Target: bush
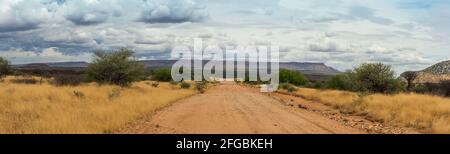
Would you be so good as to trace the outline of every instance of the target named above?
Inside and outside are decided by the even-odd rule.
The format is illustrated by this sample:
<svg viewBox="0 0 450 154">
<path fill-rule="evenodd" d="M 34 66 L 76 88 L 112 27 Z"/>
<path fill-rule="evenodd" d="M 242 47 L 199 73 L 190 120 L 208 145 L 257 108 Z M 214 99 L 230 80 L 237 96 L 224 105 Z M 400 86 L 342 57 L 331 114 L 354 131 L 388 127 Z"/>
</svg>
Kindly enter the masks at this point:
<svg viewBox="0 0 450 154">
<path fill-rule="evenodd" d="M 203 81 L 199 82 L 196 82 L 196 90 L 200 92 L 200 93 L 204 93 L 206 90 L 207 86 L 207 82 Z"/>
<path fill-rule="evenodd" d="M 307 84 L 308 82 L 308 81 L 304 75 L 296 71 L 293 71 L 285 69 L 280 69 L 279 75 L 280 77 L 280 82 L 283 83 L 289 83 L 298 86 L 303 86 Z"/>
<path fill-rule="evenodd" d="M 85 80 L 84 76 L 80 75 L 76 75 L 62 74 L 57 74 L 59 75 L 54 75 L 52 82 L 52 84 L 56 85 L 57 86 L 76 86 L 81 84 Z"/>
<path fill-rule="evenodd" d="M 287 91 L 291 93 L 292 92 L 298 91 L 297 90 L 297 88 L 291 84 L 287 83 L 283 83 L 281 84 L 280 84 L 279 88 Z"/>
<path fill-rule="evenodd" d="M 8 75 L 11 71 L 10 65 L 9 61 L 1 57 L 0 58 L 0 79 L 6 77 L 6 75 Z"/>
<path fill-rule="evenodd" d="M 97 51 L 95 54 L 95 59 L 91 65 L 88 68 L 86 72 L 88 78 L 101 84 L 112 84 L 122 86 L 128 86 L 134 82 L 139 81 L 145 79 L 145 66 L 133 58 L 132 57 L 134 52 L 129 49 L 123 48 L 118 51 L 107 53 L 103 51 Z"/>
<path fill-rule="evenodd" d="M 161 69 L 157 69 L 153 71 L 152 75 L 152 79 L 157 81 L 166 82 L 172 81 L 171 71 L 172 70 L 167 68 L 163 68 Z"/>
<path fill-rule="evenodd" d="M 290 87 L 286 90 L 290 93 L 297 91 L 297 90 L 298 89 L 293 86 Z"/>
<path fill-rule="evenodd" d="M 347 72 L 346 74 L 340 74 L 332 77 L 326 81 L 325 86 L 326 88 L 331 89 L 341 90 L 352 91 L 353 89 L 352 84 L 353 84 L 350 76 Z"/>
<path fill-rule="evenodd" d="M 281 85 L 280 83 L 279 89 L 283 89 L 286 90 L 292 85 L 287 83 L 282 83 Z"/>
<path fill-rule="evenodd" d="M 317 89 L 324 89 L 325 87 L 325 86 L 324 82 L 319 81 L 315 81 L 317 82 L 312 83 L 311 87 Z"/>
<path fill-rule="evenodd" d="M 192 85 L 186 82 L 182 82 L 180 85 L 181 88 L 184 89 L 189 89 L 191 86 Z"/>
<path fill-rule="evenodd" d="M 412 92 L 418 93 L 421 94 L 425 94 L 431 92 L 430 88 L 426 87 L 428 86 L 422 85 L 417 85 L 413 87 L 409 90 Z"/>
<path fill-rule="evenodd" d="M 402 80 L 394 77 L 394 72 L 390 66 L 379 63 L 373 64 L 363 64 L 351 71 L 343 74 L 337 75 L 329 79 L 326 83 L 326 88 L 332 89 L 352 91 L 356 92 L 373 93 L 381 93 L 392 94 L 400 92 L 405 91 L 406 85 Z"/>
<path fill-rule="evenodd" d="M 159 82 L 153 82 L 152 81 L 151 86 L 156 88 L 159 87 Z"/>
<path fill-rule="evenodd" d="M 446 80 L 448 81 L 443 81 L 440 83 L 427 83 L 414 86 L 410 91 L 417 93 L 424 94 L 438 95 L 440 96 L 449 97 L 450 95 L 450 80 Z"/>
<path fill-rule="evenodd" d="M 385 93 L 394 93 L 402 91 L 404 89 L 401 80 L 395 78 L 394 74 L 395 74 L 391 67 L 391 66 L 380 63 L 376 63 L 370 64 L 366 63 L 358 67 L 353 70 L 350 76 L 352 80 L 356 85 L 355 87 L 360 91 L 370 92 Z"/>
</svg>

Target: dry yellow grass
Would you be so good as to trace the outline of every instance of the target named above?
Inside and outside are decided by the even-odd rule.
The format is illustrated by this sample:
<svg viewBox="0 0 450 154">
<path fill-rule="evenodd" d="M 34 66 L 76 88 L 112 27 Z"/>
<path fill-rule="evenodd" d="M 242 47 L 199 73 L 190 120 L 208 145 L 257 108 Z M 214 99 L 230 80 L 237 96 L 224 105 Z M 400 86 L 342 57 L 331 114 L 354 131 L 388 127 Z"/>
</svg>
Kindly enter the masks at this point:
<svg viewBox="0 0 450 154">
<path fill-rule="evenodd" d="M 0 133 L 24 133 L 28 134 L 41 133 L 49 134 L 58 133 L 82 134 L 89 133 L 109 133 L 124 126 L 129 123 L 157 109 L 165 106 L 179 99 L 192 95 L 196 93 L 193 89 L 185 90 L 179 88 L 175 88 L 167 83 L 161 83 L 159 87 L 155 88 L 146 82 L 135 83 L 131 88 L 122 88 L 115 86 L 98 86 L 93 84 L 77 86 L 57 87 L 51 85 L 47 83 L 31 85 L 10 83 L 11 76 L 4 81 L 0 83 Z"/>
<path fill-rule="evenodd" d="M 342 91 L 330 90 L 318 90 L 314 89 L 300 88 L 295 94 L 304 98 L 317 101 L 338 109 L 344 112 L 348 112 L 367 116 L 368 118 L 388 124 L 392 125 L 415 128 L 429 131 L 435 133 L 450 133 L 450 99 L 436 96 L 416 94 L 406 94 L 390 95 L 376 94 L 360 97 L 355 93 Z"/>
<path fill-rule="evenodd" d="M 375 94 L 363 98 L 361 105 L 363 105 L 363 112 L 366 112 L 368 116 L 373 118 L 376 120 L 395 125 L 411 127 L 422 129 L 430 130 L 436 133 L 450 133 L 450 99 L 434 96 L 414 94 L 402 94 L 391 96 L 379 94 Z"/>
<path fill-rule="evenodd" d="M 348 109 L 348 106 L 350 106 L 358 100 L 359 96 L 355 93 L 343 91 L 329 90 L 321 90 L 305 88 L 299 88 L 296 94 L 310 100 L 318 101 L 330 106 L 332 106 L 336 108 L 344 110 L 344 109 Z"/>
</svg>

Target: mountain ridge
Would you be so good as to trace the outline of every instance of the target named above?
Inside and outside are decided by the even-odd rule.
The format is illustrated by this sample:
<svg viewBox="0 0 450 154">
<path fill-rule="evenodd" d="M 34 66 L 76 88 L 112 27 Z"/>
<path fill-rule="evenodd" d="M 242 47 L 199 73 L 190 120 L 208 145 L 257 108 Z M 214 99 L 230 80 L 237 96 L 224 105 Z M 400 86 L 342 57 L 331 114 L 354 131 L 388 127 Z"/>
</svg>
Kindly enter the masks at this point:
<svg viewBox="0 0 450 154">
<path fill-rule="evenodd" d="M 335 75 L 341 73 L 340 71 L 334 68 L 323 63 L 298 62 L 280 62 L 280 68 L 288 69 L 292 70 L 299 71 L 306 74 L 323 75 Z M 23 64 L 13 65 L 13 67 L 18 68 L 44 68 L 48 69 L 55 68 L 64 68 L 68 69 L 73 68 L 84 68 L 88 67 L 89 63 L 81 61 L 71 61 L 67 62 L 63 62 L 41 63 L 37 63 Z M 151 69 L 164 68 L 170 68 L 178 60 L 143 60 L 139 61 L 148 67 L 147 68 Z M 207 64 L 205 63 L 209 61 L 204 61 L 203 64 Z"/>
</svg>

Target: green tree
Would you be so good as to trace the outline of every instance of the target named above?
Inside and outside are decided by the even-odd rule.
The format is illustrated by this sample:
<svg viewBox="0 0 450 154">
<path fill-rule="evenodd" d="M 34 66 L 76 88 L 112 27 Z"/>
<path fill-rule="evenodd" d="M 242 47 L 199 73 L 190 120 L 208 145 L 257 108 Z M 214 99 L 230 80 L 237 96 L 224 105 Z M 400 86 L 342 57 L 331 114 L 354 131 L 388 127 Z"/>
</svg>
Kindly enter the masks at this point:
<svg viewBox="0 0 450 154">
<path fill-rule="evenodd" d="M 95 59 L 92 64 L 90 64 L 86 72 L 88 78 L 97 82 L 101 84 L 112 84 L 122 86 L 128 86 L 134 82 L 145 79 L 145 65 L 137 61 L 133 56 L 134 52 L 132 50 L 125 48 L 121 48 L 120 50 L 112 52 L 99 51 L 95 52 Z"/>
<path fill-rule="evenodd" d="M 0 57 L 0 78 L 3 78 L 11 72 L 10 63 L 8 60 L 2 57 Z"/>
<path fill-rule="evenodd" d="M 360 91 L 372 92 L 385 93 L 392 93 L 400 91 L 403 89 L 401 80 L 395 78 L 394 72 L 391 67 L 391 66 L 380 63 L 365 63 L 358 67 L 353 70 L 350 75 L 351 81 L 353 81 L 355 85 L 354 87 Z"/>
</svg>

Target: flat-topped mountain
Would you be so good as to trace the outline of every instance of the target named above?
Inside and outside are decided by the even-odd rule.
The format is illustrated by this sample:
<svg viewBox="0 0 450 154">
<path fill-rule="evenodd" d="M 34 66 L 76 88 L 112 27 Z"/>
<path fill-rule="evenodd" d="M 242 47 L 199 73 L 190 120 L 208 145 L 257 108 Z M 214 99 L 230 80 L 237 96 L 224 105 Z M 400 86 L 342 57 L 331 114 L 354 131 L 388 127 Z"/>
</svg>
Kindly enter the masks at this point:
<svg viewBox="0 0 450 154">
<path fill-rule="evenodd" d="M 323 63 L 311 63 L 289 62 L 283 62 L 281 63 L 280 64 L 280 68 L 299 71 L 304 73 L 307 74 L 315 74 L 332 75 L 340 73 L 341 72 L 331 67 L 327 66 Z M 12 67 L 21 68 L 85 68 L 90 64 L 86 62 L 58 62 L 56 63 L 37 63 L 27 64 L 15 65 Z M 144 63 L 149 69 L 164 68 L 170 68 L 177 61 L 175 60 L 145 60 L 140 62 Z M 202 63 L 206 64 L 207 60 Z"/>
<path fill-rule="evenodd" d="M 325 80 L 330 76 L 335 75 L 341 73 L 341 72 L 333 68 L 328 66 L 323 63 L 312 63 L 290 62 L 282 62 L 278 65 L 282 68 L 301 72 L 306 75 L 306 77 L 312 81 L 321 81 Z M 57 62 L 55 63 L 35 63 L 29 64 L 13 65 L 14 68 L 25 70 L 51 70 L 82 71 L 88 67 L 89 63 L 85 62 Z M 147 68 L 151 70 L 161 68 L 171 68 L 174 63 L 176 63 L 176 60 L 144 60 L 139 62 L 141 62 L 147 66 Z M 203 64 L 205 64 L 209 61 L 203 61 Z M 249 64 L 247 62 L 247 67 Z"/>
</svg>

